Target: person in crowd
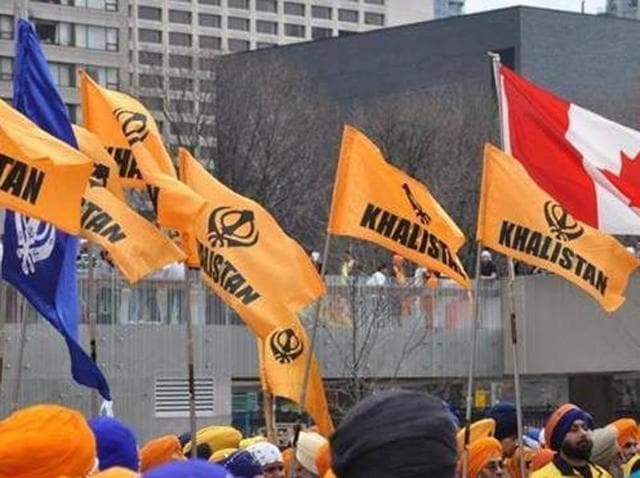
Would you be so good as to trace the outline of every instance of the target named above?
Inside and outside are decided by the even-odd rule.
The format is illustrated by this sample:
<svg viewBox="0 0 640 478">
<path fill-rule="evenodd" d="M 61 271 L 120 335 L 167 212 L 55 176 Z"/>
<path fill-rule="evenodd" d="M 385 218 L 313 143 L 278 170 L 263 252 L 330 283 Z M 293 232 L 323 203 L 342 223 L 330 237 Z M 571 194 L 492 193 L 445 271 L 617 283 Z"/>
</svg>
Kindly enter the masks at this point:
<svg viewBox="0 0 640 478">
<path fill-rule="evenodd" d="M 234 478 L 232 474 L 225 468 L 219 465 L 200 460 L 184 460 L 186 461 L 172 462 L 158 467 L 142 475 L 142 478 Z"/>
<path fill-rule="evenodd" d="M 245 449 L 254 456 L 261 466 L 264 478 L 285 478 L 284 469 L 284 463 L 282 455 L 278 447 L 268 442 L 258 442 Z"/>
<path fill-rule="evenodd" d="M 469 444 L 468 461 L 468 478 L 501 478 L 505 476 L 503 465 L 503 451 L 499 441 L 492 437 L 482 437 Z"/>
<path fill-rule="evenodd" d="M 411 316 L 411 298 L 407 291 L 402 289 L 408 284 L 405 260 L 401 255 L 395 254 L 392 257 L 392 273 L 395 285 L 398 286 L 396 298 L 399 302 L 399 307 L 400 317 L 405 318 Z"/>
<path fill-rule="evenodd" d="M 120 467 L 112 467 L 110 469 L 96 473 L 95 475 L 91 475 L 90 478 L 139 478 L 141 475 L 138 473 L 128 469 Z M 62 478 L 76 478 L 74 477 L 59 477 Z"/>
<path fill-rule="evenodd" d="M 488 250 L 484 250 L 481 252 L 480 263 L 480 279 L 487 280 L 493 280 L 498 278 L 497 269 L 496 265 L 493 261 L 492 254 Z"/>
<path fill-rule="evenodd" d="M 455 428 L 440 400 L 428 394 L 405 391 L 389 391 L 367 397 L 349 411 L 330 439 L 332 470 L 338 478 L 408 478 L 413 477 L 452 478 L 455 472 L 457 458 Z"/>
<path fill-rule="evenodd" d="M 517 414 L 515 404 L 508 402 L 503 402 L 495 405 L 486 412 L 486 416 L 495 420 L 496 426 L 494 437 L 500 442 L 503 450 L 504 458 L 511 458 L 514 454 L 518 446 Z"/>
<path fill-rule="evenodd" d="M 591 439 L 593 443 L 591 454 L 591 462 L 601 467 L 606 470 L 615 478 L 622 478 L 621 458 L 622 458 L 621 450 L 618 444 L 619 437 L 617 428 L 611 424 L 605 427 L 596 429 L 591 433 Z"/>
<path fill-rule="evenodd" d="M 316 459 L 322 446 L 327 443 L 327 439 L 318 433 L 307 431 L 302 431 L 299 435 L 297 444 L 295 448 L 295 453 L 297 468 L 293 478 L 316 478 L 320 476 L 318 468 L 316 464 Z"/>
<path fill-rule="evenodd" d="M 318 476 L 322 478 L 328 473 L 331 468 L 331 451 L 330 446 L 328 441 L 325 442 L 318 451 L 315 461 L 316 467 L 318 471 Z"/>
<path fill-rule="evenodd" d="M 613 422 L 612 425 L 617 431 L 617 442 L 621 452 L 622 464 L 626 464 L 631 458 L 637 455 L 638 451 L 638 425 L 633 418 L 622 418 Z"/>
<path fill-rule="evenodd" d="M 144 472 L 169 462 L 177 460 L 184 460 L 185 458 L 182 451 L 182 447 L 178 438 L 176 435 L 166 435 L 148 441 L 140 450 L 140 470 Z"/>
<path fill-rule="evenodd" d="M 320 274 L 322 270 L 322 265 L 321 256 L 320 252 L 316 251 L 312 251 L 310 255 L 311 260 L 314 266 Z"/>
<path fill-rule="evenodd" d="M 56 478 L 60 476 L 85 477 L 97 470 L 96 442 L 91 429 L 80 412 L 57 405 L 35 405 L 18 410 L 0 422 L 0 478 Z"/>
<path fill-rule="evenodd" d="M 263 475 L 262 466 L 254 456 L 254 455 L 247 450 L 238 450 L 227 458 L 226 458 L 218 463 L 225 468 L 236 478 L 261 478 Z"/>
<path fill-rule="evenodd" d="M 530 472 L 532 473 L 544 467 L 548 464 L 554 459 L 555 453 L 554 451 L 548 448 L 540 448 L 532 457 L 530 467 Z"/>
<path fill-rule="evenodd" d="M 349 284 L 353 277 L 353 274 L 356 267 L 356 262 L 354 257 L 349 253 L 345 253 L 340 269 L 341 282 L 343 286 Z"/>
<path fill-rule="evenodd" d="M 132 430 L 123 423 L 114 418 L 108 417 L 98 417 L 90 420 L 89 424 L 94 434 L 96 441 L 99 464 L 99 470 L 104 470 L 118 466 L 138 472 L 140 468 L 140 463 L 137 440 Z"/>
<path fill-rule="evenodd" d="M 424 317 L 427 330 L 433 330 L 433 321 L 435 302 L 434 291 L 438 286 L 438 273 L 423 267 L 417 267 L 414 272 L 413 285 L 417 290 L 419 310 L 422 316 Z"/>
<path fill-rule="evenodd" d="M 376 270 L 367 280 L 366 284 L 369 286 L 382 286 L 386 285 L 388 280 L 387 277 L 387 268 L 386 264 L 380 264 Z"/>
<path fill-rule="evenodd" d="M 550 463 L 531 474 L 531 478 L 552 478 L 566 476 L 572 476 L 588 478 L 611 478 L 610 474 L 602 468 L 590 462 L 591 453 L 593 445 L 590 432 L 593 426 L 593 419 L 589 414 L 575 405 L 568 403 L 558 408 L 547 421 L 545 428 L 545 443 L 549 448 L 557 453 Z"/>
</svg>

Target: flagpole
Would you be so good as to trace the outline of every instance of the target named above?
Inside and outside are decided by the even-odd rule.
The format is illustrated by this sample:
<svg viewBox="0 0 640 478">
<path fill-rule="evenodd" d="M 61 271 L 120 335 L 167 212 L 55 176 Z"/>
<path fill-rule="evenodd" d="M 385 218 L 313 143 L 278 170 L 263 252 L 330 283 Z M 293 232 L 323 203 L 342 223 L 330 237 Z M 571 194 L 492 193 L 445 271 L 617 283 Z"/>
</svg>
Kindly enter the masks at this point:
<svg viewBox="0 0 640 478">
<path fill-rule="evenodd" d="M 21 331 L 18 355 L 18 360 L 16 374 L 16 384 L 14 392 L 14 399 L 13 401 L 14 405 L 13 409 L 18 410 L 21 393 L 23 377 L 24 355 L 26 344 L 27 332 L 26 301 L 22 296 L 18 295 L 19 299 L 18 317 L 21 322 Z"/>
<path fill-rule="evenodd" d="M 473 388 L 475 367 L 477 351 L 477 338 L 479 326 L 479 318 L 480 264 L 480 258 L 482 250 L 482 244 L 478 240 L 476 251 L 475 275 L 473 300 L 471 305 L 472 309 L 471 313 L 472 319 L 472 332 L 467 385 L 464 444 L 463 477 L 467 478 L 468 473 L 468 448 L 470 440 L 470 428 L 472 417 Z"/>
<path fill-rule="evenodd" d="M 299 404 L 301 411 L 299 412 L 297 420 L 294 426 L 294 435 L 292 445 L 293 454 L 289 477 L 293 478 L 297 464 L 295 453 L 302 424 L 302 414 L 305 406 L 312 362 L 319 323 L 321 299 L 318 299 L 315 305 L 309 349 L 306 358 L 301 394 Z M 323 251 L 320 275 L 322 282 L 325 278 L 328 258 L 329 255 L 331 234 L 327 232 Z"/>
<path fill-rule="evenodd" d="M 88 297 L 88 319 L 90 343 L 90 356 L 94 363 L 97 363 L 96 319 L 96 310 L 97 306 L 96 293 L 95 272 L 94 253 L 94 249 L 91 245 L 87 243 L 89 260 L 88 267 L 88 285 L 87 289 Z M 99 403 L 99 393 L 94 389 L 91 393 L 91 411 L 93 416 L 98 416 L 100 408 Z"/>
<path fill-rule="evenodd" d="M 509 257 L 508 262 L 509 281 L 508 282 L 510 329 L 511 329 L 511 340 L 512 356 L 514 376 L 514 387 L 516 406 L 518 441 L 518 446 L 520 453 L 520 470 L 521 478 L 526 477 L 526 469 L 524 457 L 523 438 L 524 432 L 520 385 L 520 377 L 519 362 L 517 340 L 517 324 L 515 290 L 515 268 L 513 259 Z M 497 99 L 501 147 L 504 151 L 507 141 L 505 127 L 503 120 L 504 108 L 502 101 L 502 85 L 500 73 L 500 55 L 493 52 L 488 52 L 489 57 L 491 58 Z M 512 151 L 505 151 L 510 154 Z"/>
<path fill-rule="evenodd" d="M 185 294 L 185 298 L 183 303 L 184 317 L 186 323 L 187 345 L 188 379 L 189 407 L 190 428 L 191 438 L 191 450 L 190 455 L 192 459 L 196 459 L 197 445 L 196 434 L 197 434 L 196 411 L 195 373 L 194 345 L 192 315 L 191 312 L 191 272 L 186 262 L 184 265 L 185 271 L 184 288 Z"/>
<path fill-rule="evenodd" d="M 7 284 L 3 282 L 0 286 L 0 307 L 2 307 L 0 310 L 0 398 L 2 395 L 3 371 L 4 370 L 5 342 L 5 334 L 7 307 L 8 298 L 7 289 Z"/>
</svg>

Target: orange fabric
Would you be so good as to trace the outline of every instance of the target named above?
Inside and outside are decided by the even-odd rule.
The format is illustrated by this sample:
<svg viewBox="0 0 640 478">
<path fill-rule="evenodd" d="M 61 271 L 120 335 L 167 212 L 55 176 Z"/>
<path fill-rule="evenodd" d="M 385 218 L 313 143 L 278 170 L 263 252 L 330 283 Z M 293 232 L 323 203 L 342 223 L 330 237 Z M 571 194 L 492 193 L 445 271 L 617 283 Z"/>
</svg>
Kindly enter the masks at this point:
<svg viewBox="0 0 640 478">
<path fill-rule="evenodd" d="M 509 474 L 509 478 L 522 478 L 521 473 L 521 469 L 520 464 L 521 456 L 520 449 L 516 449 L 513 456 L 506 461 L 505 467 Z M 530 449 L 525 447 L 524 451 L 525 469 L 529 469 L 526 467 L 526 463 L 530 463 L 532 459 L 536 452 Z"/>
<path fill-rule="evenodd" d="M 575 404 L 568 403 L 564 404 L 554 411 L 547 421 L 545 425 L 544 432 L 545 442 L 549 447 L 551 444 L 553 432 L 558 423 L 563 416 L 568 412 L 573 409 L 578 408 Z"/>
<path fill-rule="evenodd" d="M 385 161 L 381 152 L 364 134 L 352 127 L 345 125 L 333 194 L 328 229 L 331 234 L 348 236 L 371 241 L 396 253 L 424 267 L 443 273 L 464 287 L 469 288 L 469 279 L 456 253 L 465 242 L 463 233 L 437 202 L 423 184 Z"/>
<path fill-rule="evenodd" d="M 289 477 L 290 475 L 290 471 L 292 464 L 294 453 L 293 454 L 293 449 L 289 447 L 282 451 L 282 455 L 285 473 L 285 477 Z"/>
<path fill-rule="evenodd" d="M 136 478 L 141 476 L 141 475 L 132 471 L 131 470 L 119 467 L 115 467 L 98 473 L 94 475 L 91 475 L 91 478 Z"/>
<path fill-rule="evenodd" d="M 96 444 L 94 436 L 84 417 L 77 411 L 55 405 L 36 405 L 16 411 L 0 423 L 0 478 L 57 478 L 62 475 L 73 477 L 84 477 L 96 466 Z"/>
<path fill-rule="evenodd" d="M 80 235 L 108 251 L 115 264 L 130 283 L 134 283 L 150 273 L 168 264 L 184 260 L 185 254 L 170 240 L 166 237 L 154 226 L 106 189 L 101 187 L 88 187 L 83 198 L 82 230 Z"/>
<path fill-rule="evenodd" d="M 81 199 L 93 169 L 93 161 L 79 151 L 45 132 L 4 102 L 0 100 L 0 176 L 0 206 L 31 217 L 46 221 L 71 234 L 77 234 L 80 228 Z"/>
<path fill-rule="evenodd" d="M 334 470 L 329 470 L 324 474 L 323 478 L 337 478 L 337 477 L 333 471 Z"/>
<path fill-rule="evenodd" d="M 309 349 L 309 340 L 297 317 L 290 316 L 287 323 L 276 329 L 265 339 L 262 349 L 265 380 L 269 390 L 273 395 L 283 397 L 295 402 L 300 402 L 306 362 Z M 304 408 L 313 419 L 321 434 L 327 437 L 333 433 L 334 429 L 327 402 L 320 365 L 315 355 L 312 358 L 309 381 Z M 279 318 L 282 322 L 287 316 L 280 314 Z"/>
<path fill-rule="evenodd" d="M 280 318 L 300 311 L 325 293 L 326 288 L 311 260 L 299 244 L 285 233 L 269 212 L 256 202 L 233 191 L 208 174 L 186 150 L 181 149 L 180 154 L 182 178 L 191 189 L 208 201 L 208 206 L 195 218 L 185 218 L 185 227 L 179 230 L 189 230 L 188 225 L 195 225 L 195 234 L 203 281 L 225 302 L 230 305 L 256 334 L 262 338 L 287 321 Z M 182 204 L 174 202 L 171 207 L 182 209 Z M 184 174 L 188 169 L 192 173 Z"/>
<path fill-rule="evenodd" d="M 141 466 L 141 471 L 145 472 L 153 468 L 174 460 L 185 460 L 184 456 L 182 452 L 182 448 L 177 436 L 173 435 L 166 435 L 151 440 L 144 445 L 140 450 Z"/>
<path fill-rule="evenodd" d="M 549 195 L 534 182 L 520 163 L 494 146 L 486 143 L 485 150 L 480 203 L 478 217 L 477 240 L 500 253 L 554 273 L 588 293 L 608 312 L 616 311 L 625 301 L 624 293 L 630 276 L 640 263 L 614 238 L 574 219 Z"/>
<path fill-rule="evenodd" d="M 612 425 L 617 429 L 618 433 L 617 443 L 622 448 L 628 441 L 633 440 L 638 442 L 638 426 L 635 420 L 631 418 L 622 418 L 613 422 Z"/>
<path fill-rule="evenodd" d="M 469 478 L 476 478 L 489 461 L 496 458 L 502 458 L 502 448 L 500 442 L 494 438 L 490 437 L 483 437 L 476 440 L 469 445 Z"/>
<path fill-rule="evenodd" d="M 537 451 L 533 456 L 531 461 L 530 472 L 536 471 L 542 468 L 552 461 L 555 455 L 555 453 L 551 449 L 545 448 Z"/>
<path fill-rule="evenodd" d="M 331 469 L 331 452 L 329 443 L 325 443 L 319 450 L 315 461 L 319 476 L 322 477 Z"/>
<path fill-rule="evenodd" d="M 481 438 L 493 437 L 496 425 L 495 420 L 491 418 L 485 418 L 472 423 L 469 427 L 469 443 L 472 443 Z M 464 427 L 458 431 L 456 438 L 458 456 L 460 456 L 464 450 L 466 428 Z"/>
</svg>

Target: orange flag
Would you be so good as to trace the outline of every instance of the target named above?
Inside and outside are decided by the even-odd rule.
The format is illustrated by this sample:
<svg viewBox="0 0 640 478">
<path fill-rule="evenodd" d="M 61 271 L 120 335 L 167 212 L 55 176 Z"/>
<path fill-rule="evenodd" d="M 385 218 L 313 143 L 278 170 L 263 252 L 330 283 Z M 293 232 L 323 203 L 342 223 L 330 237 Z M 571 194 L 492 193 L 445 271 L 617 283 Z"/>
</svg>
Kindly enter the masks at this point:
<svg viewBox="0 0 640 478">
<path fill-rule="evenodd" d="M 640 264 L 623 246 L 612 237 L 576 220 L 530 178 L 521 164 L 494 146 L 487 144 L 485 148 L 481 195 L 477 231 L 477 239 L 487 246 L 503 254 L 555 273 L 582 289 L 596 299 L 606 311 L 611 312 L 620 307 L 625 300 L 624 294 L 630 275 Z"/>
<path fill-rule="evenodd" d="M 0 100 L 0 188 L 0 205 L 12 210 L 50 223 L 71 234 L 77 234 L 80 229 L 81 200 L 93 168 L 92 161 L 80 152 L 42 130 L 3 101 Z"/>
<path fill-rule="evenodd" d="M 92 185 L 106 188 L 115 196 L 123 202 L 125 199 L 124 192 L 120 181 L 118 165 L 106 151 L 99 139 L 95 135 L 84 128 L 73 124 L 73 131 L 78 143 L 78 149 L 85 155 L 93 160 L 94 164 L 93 174 L 90 181 Z"/>
<path fill-rule="evenodd" d="M 159 172 L 175 177 L 175 168 L 162 142 L 162 138 L 155 121 L 147 109 L 137 100 L 125 94 L 104 88 L 92 80 L 86 73 L 80 72 L 82 112 L 86 128 L 97 136 L 118 165 L 122 184 L 126 187 L 140 188 L 146 186 L 139 164 L 141 160 L 139 151 L 146 151 Z"/>
<path fill-rule="evenodd" d="M 345 125 L 328 227 L 328 233 L 354 237 L 371 241 L 427 268 L 444 274 L 464 287 L 469 288 L 469 278 L 456 254 L 466 240 L 462 232 L 432 196 L 424 185 L 385 161 L 381 152 L 364 134 L 352 127 Z"/>
<path fill-rule="evenodd" d="M 91 187 L 86 190 L 83 202 L 82 227 L 81 236 L 97 244 L 109 252 L 114 262 L 129 282 L 134 283 L 150 273 L 163 267 L 168 264 L 184 260 L 185 256 L 179 248 L 150 223 L 131 209 L 106 189 L 101 187 Z"/>
<path fill-rule="evenodd" d="M 302 326 L 296 318 L 291 318 L 288 323 L 272 331 L 264 340 L 262 350 L 261 365 L 264 371 L 264 378 L 268 389 L 273 395 L 283 397 L 295 402 L 299 403 L 304 378 L 305 362 L 309 348 L 309 340 Z M 328 437 L 332 434 L 334 429 L 327 402 L 320 366 L 314 354 L 312 361 L 305 403 L 303 407 L 313 419 L 322 434 Z"/>
</svg>

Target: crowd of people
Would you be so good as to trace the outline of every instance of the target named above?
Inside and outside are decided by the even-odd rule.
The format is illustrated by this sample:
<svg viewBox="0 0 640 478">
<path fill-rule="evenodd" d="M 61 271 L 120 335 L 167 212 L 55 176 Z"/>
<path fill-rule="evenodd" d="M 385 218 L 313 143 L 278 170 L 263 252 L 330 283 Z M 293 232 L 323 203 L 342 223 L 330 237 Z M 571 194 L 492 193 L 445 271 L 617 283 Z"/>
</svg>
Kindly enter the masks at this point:
<svg viewBox="0 0 640 478">
<path fill-rule="evenodd" d="M 187 434 L 158 436 L 140 447 L 131 428 L 115 418 L 99 417 L 88 420 L 79 412 L 59 405 L 36 405 L 18 410 L 0 421 L 0 478 L 251 478 L 418 478 L 550 478 L 566 476 L 590 478 L 640 478 L 639 425 L 631 418 L 622 418 L 602 427 L 594 428 L 594 420 L 588 412 L 570 403 L 560 406 L 551 414 L 543 430 L 529 429 L 519 440 L 515 407 L 509 403 L 501 403 L 490 408 L 481 419 L 462 427 L 443 401 L 429 394 L 400 390 L 382 392 L 367 397 L 351 409 L 331 437 L 325 438 L 312 428 L 301 431 L 292 447 L 282 450 L 261 436 L 243 438 L 240 432 L 229 426 L 208 426 L 199 430 L 194 438 Z"/>
</svg>

